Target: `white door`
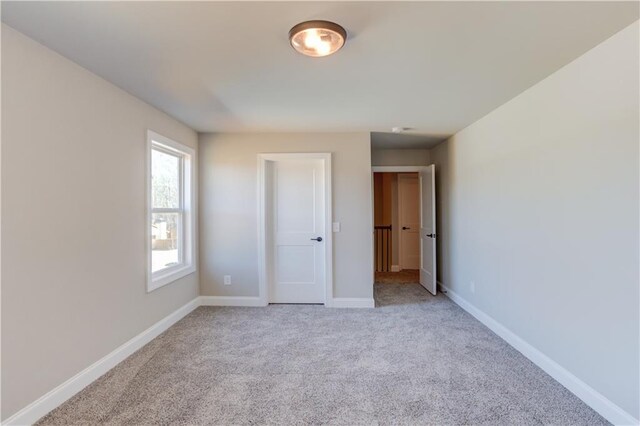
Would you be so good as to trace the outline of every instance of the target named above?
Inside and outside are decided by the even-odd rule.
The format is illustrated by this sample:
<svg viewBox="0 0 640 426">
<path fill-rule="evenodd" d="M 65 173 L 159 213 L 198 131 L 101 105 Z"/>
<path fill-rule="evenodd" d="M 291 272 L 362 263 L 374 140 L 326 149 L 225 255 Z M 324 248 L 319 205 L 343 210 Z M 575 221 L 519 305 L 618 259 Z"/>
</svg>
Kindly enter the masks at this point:
<svg viewBox="0 0 640 426">
<path fill-rule="evenodd" d="M 435 184 L 435 165 L 431 165 L 419 172 L 421 205 L 420 222 L 420 238 L 421 248 L 420 271 L 420 283 L 424 287 L 435 296 L 437 291 L 436 264 L 436 217 Z"/>
<path fill-rule="evenodd" d="M 418 177 L 415 173 L 398 175 L 398 188 L 399 208 L 398 208 L 400 232 L 400 265 L 402 269 L 419 269 L 420 261 L 420 201 L 419 182 Z"/>
<path fill-rule="evenodd" d="M 270 262 L 269 303 L 325 303 L 325 193 L 324 160 L 311 158 L 293 158 L 273 161 L 272 165 L 271 186 L 272 202 L 266 205 L 271 209 L 272 251 L 268 257 Z"/>
</svg>

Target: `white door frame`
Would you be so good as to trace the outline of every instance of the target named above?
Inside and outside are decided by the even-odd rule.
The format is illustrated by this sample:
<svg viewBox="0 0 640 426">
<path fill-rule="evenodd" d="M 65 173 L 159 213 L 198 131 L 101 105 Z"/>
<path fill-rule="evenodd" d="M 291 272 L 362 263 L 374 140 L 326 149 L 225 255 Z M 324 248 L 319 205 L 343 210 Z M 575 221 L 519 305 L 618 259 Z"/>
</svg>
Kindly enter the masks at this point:
<svg viewBox="0 0 640 426">
<path fill-rule="evenodd" d="M 372 166 L 372 201 L 375 196 L 373 184 L 373 173 L 406 173 L 426 171 L 428 168 L 428 166 Z M 373 201 L 372 202 L 372 215 L 376 213 L 374 213 Z M 399 253 L 399 266 L 401 266 L 401 258 Z M 420 248 L 421 252 L 420 254 L 422 257 L 422 248 Z M 375 272 L 373 280 L 375 284 Z M 375 259 L 375 250 L 373 255 Z M 375 271 L 375 265 L 373 270 Z"/>
<path fill-rule="evenodd" d="M 333 295 L 333 257 L 332 212 L 331 153 L 259 153 L 258 158 L 258 248 L 259 270 L 259 300 L 265 307 L 269 302 L 269 296 L 267 252 L 271 247 L 267 235 L 268 226 L 266 210 L 267 192 L 267 162 L 292 159 L 318 159 L 323 160 L 324 167 L 325 201 L 325 286 L 325 307 L 332 307 Z"/>
</svg>

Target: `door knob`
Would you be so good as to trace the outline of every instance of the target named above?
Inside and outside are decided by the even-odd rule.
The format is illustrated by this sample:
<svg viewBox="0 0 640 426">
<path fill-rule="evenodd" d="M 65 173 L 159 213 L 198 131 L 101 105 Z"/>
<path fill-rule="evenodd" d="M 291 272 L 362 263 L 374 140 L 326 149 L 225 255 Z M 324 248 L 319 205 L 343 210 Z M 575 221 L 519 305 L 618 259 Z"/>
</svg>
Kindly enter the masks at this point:
<svg viewBox="0 0 640 426">
<path fill-rule="evenodd" d="M 425 235 L 430 238 L 435 238 L 436 236 L 437 235 L 432 233 L 430 234 Z"/>
<path fill-rule="evenodd" d="M 410 227 L 406 227 L 404 226 L 403 225 L 402 230 L 406 230 L 410 229 Z"/>
<path fill-rule="evenodd" d="M 311 238 L 311 240 L 314 240 L 319 242 L 323 241 L 323 238 L 322 237 L 319 237 L 315 238 Z"/>
</svg>

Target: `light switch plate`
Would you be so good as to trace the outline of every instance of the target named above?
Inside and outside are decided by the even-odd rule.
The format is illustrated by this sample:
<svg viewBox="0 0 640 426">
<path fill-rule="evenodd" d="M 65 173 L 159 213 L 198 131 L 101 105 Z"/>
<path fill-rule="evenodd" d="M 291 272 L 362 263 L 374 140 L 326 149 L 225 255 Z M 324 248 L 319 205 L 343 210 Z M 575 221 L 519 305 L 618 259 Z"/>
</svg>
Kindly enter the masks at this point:
<svg viewBox="0 0 640 426">
<path fill-rule="evenodd" d="M 338 222 L 333 222 L 332 226 L 333 232 L 340 232 L 340 223 Z"/>
</svg>

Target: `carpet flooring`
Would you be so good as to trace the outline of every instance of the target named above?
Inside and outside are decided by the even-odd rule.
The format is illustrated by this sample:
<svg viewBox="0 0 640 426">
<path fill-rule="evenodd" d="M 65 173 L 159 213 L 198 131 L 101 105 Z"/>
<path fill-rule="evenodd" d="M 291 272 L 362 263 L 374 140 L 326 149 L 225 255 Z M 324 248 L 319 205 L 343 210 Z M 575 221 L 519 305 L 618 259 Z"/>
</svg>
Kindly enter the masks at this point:
<svg viewBox="0 0 640 426">
<path fill-rule="evenodd" d="M 375 272 L 375 282 L 379 284 L 415 284 L 419 282 L 420 275 L 419 274 L 419 270 L 406 269 L 398 272 Z"/>
<path fill-rule="evenodd" d="M 375 289 L 377 309 L 331 309 L 310 305 L 273 305 L 266 308 L 200 307 L 77 395 L 39 421 L 39 425 L 119 424 L 316 425 L 321 424 L 344 425 L 601 425 L 607 422 L 531 362 L 444 296 L 433 297 L 420 286 L 413 284 L 378 284 Z"/>
</svg>

